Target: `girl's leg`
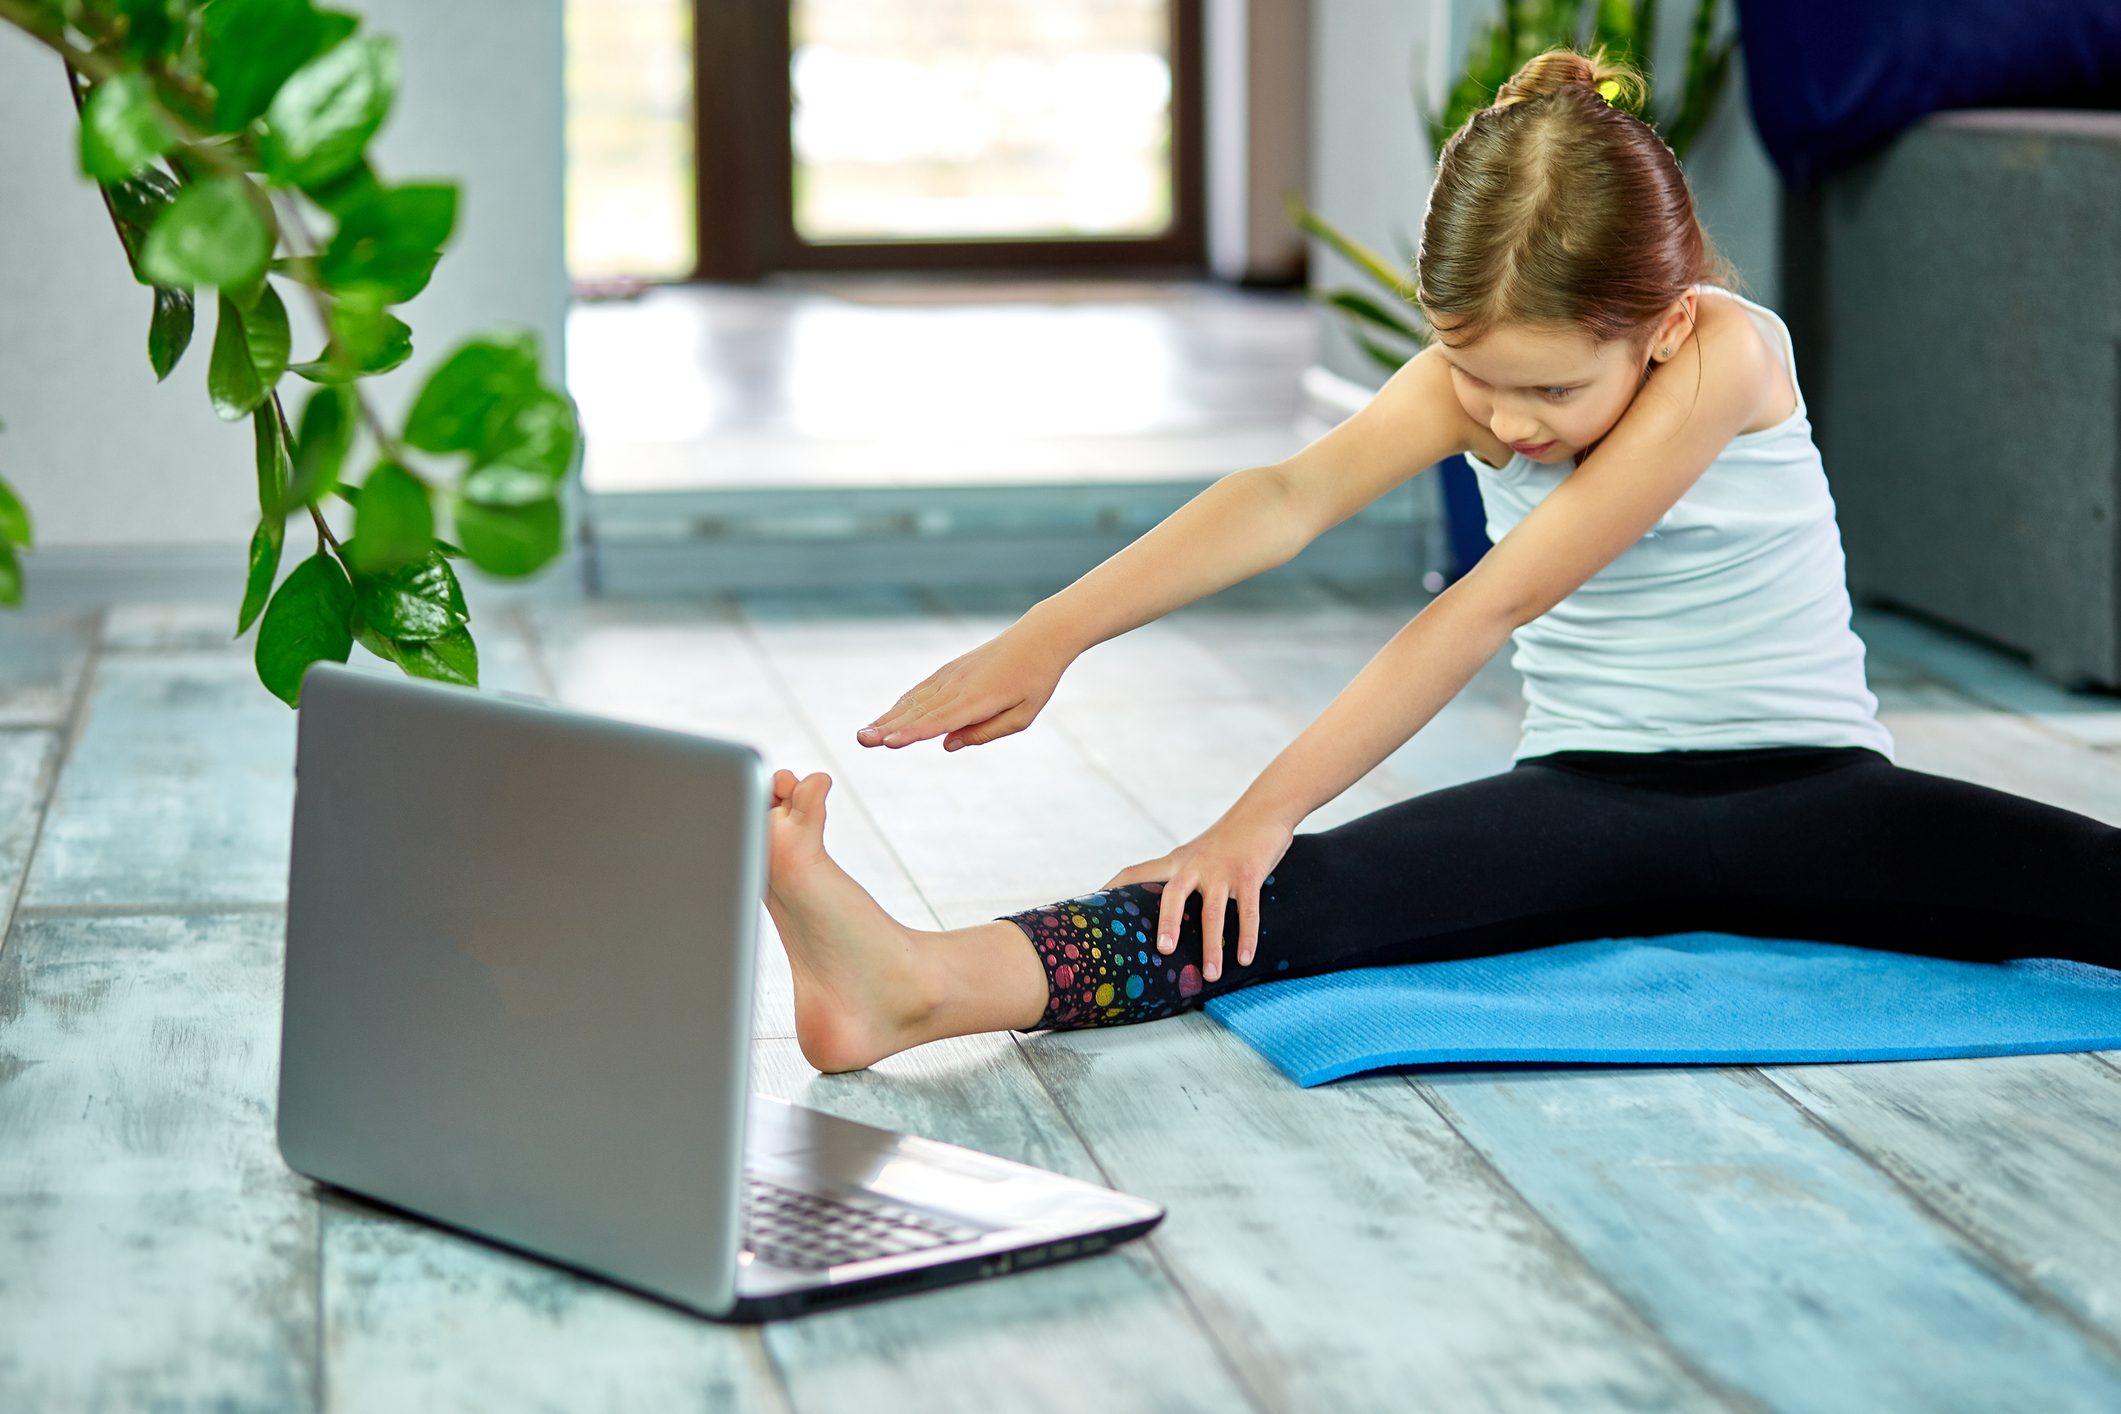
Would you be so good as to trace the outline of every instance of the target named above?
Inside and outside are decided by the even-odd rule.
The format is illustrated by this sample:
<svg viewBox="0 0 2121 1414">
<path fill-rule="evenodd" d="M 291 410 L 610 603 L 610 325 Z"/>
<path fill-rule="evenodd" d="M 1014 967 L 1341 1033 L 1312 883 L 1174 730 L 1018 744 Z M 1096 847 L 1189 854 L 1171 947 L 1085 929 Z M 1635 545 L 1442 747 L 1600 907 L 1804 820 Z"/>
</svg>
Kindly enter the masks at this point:
<svg viewBox="0 0 2121 1414">
<path fill-rule="evenodd" d="M 799 1043 L 820 1070 L 854 1070 L 910 1046 L 952 1035 L 1149 1020 L 1256 981 L 1370 965 L 1504 952 L 1588 938 L 1685 930 L 1706 898 L 1711 863 L 1704 834 L 1683 803 L 1524 761 L 1508 772 L 1417 796 L 1326 831 L 1296 836 L 1261 898 L 1259 947 L 1250 967 L 1235 963 L 1236 919 L 1227 918 L 1223 974 L 1202 982 L 1199 898 L 1189 900 L 1175 953 L 1160 957 L 1133 926 L 1120 948 L 1121 921 L 1152 915 L 1158 886 L 1132 885 L 964 929 L 933 932 L 899 925 L 823 852 L 825 776 L 776 775 L 768 908 L 791 958 Z"/>
<path fill-rule="evenodd" d="M 1599 937 L 1670 932 L 1691 928 L 1710 894 L 1712 861 L 1695 802 L 1559 769 L 1535 758 L 1501 774 L 1416 796 L 1320 833 L 1298 834 L 1262 890 L 1257 954 L 1249 968 L 1236 964 L 1237 918 L 1226 913 L 1222 976 L 1210 982 L 1201 975 L 1201 900 L 1188 899 L 1175 952 L 1160 956 L 1152 942 L 1162 884 L 1129 885 L 1007 915 L 1028 936 L 1046 974 L 1048 1002 L 1034 1029 L 1122 1024 L 1160 1018 L 1255 982 L 1367 966 L 1493 954 Z"/>
<path fill-rule="evenodd" d="M 2019 957 L 2060 957 L 2121 968 L 2121 829 L 2088 816 L 1988 787 L 1904 768 L 1866 749 L 1843 767 L 1764 788 L 1715 798 L 1709 822 L 1719 886 L 1716 909 L 1694 926 L 1755 936 L 1807 939 L 1988 961 Z"/>
</svg>

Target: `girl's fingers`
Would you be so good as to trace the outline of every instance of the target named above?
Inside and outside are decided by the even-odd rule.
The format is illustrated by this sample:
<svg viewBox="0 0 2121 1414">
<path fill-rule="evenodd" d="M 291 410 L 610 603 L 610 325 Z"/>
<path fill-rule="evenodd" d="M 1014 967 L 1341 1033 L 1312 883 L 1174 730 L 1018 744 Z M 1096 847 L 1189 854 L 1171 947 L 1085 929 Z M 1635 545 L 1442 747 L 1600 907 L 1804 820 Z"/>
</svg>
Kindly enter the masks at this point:
<svg viewBox="0 0 2121 1414">
<path fill-rule="evenodd" d="M 1170 877 L 1169 855 L 1157 859 L 1136 864 L 1120 871 L 1099 890 L 1100 892 L 1149 880 L 1161 880 Z"/>
<path fill-rule="evenodd" d="M 903 747 L 960 727 L 970 720 L 988 715 L 983 711 L 970 711 L 956 693 L 932 698 L 920 709 L 883 724 L 879 742 L 888 747 Z"/>
<path fill-rule="evenodd" d="M 921 683 L 906 693 L 884 714 L 868 725 L 858 730 L 857 737 L 866 743 L 880 742 L 895 730 L 924 714 L 932 703 L 938 685 L 932 680 Z"/>
<path fill-rule="evenodd" d="M 952 731 L 945 738 L 943 746 L 946 751 L 956 750 L 963 746 L 984 744 L 1020 731 L 1029 723 L 1029 714 L 1024 711 L 1022 702 L 1006 711 Z"/>
<path fill-rule="evenodd" d="M 1220 885 L 1210 886 L 1204 883 L 1200 891 L 1202 899 L 1202 975 L 1204 980 L 1213 981 L 1220 976 L 1223 945 L 1223 923 L 1228 900 L 1226 888 Z"/>
<path fill-rule="evenodd" d="M 1161 895 L 1158 925 L 1158 951 L 1168 955 L 1174 950 L 1187 901 L 1193 891 L 1193 879 L 1184 872 L 1171 878 Z"/>
<path fill-rule="evenodd" d="M 1256 954 L 1259 923 L 1258 885 L 1244 884 L 1238 901 L 1239 929 L 1237 962 L 1241 966 L 1249 966 Z"/>
</svg>

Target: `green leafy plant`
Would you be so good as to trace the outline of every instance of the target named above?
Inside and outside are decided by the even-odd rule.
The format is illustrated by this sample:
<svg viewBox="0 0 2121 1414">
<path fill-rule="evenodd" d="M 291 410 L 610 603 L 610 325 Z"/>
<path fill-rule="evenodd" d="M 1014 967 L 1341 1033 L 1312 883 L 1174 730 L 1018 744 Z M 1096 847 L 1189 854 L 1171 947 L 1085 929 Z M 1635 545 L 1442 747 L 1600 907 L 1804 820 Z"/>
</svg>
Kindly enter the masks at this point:
<svg viewBox="0 0 2121 1414">
<path fill-rule="evenodd" d="M 1433 158 L 1472 114 L 1492 102 L 1503 83 L 1529 59 L 1559 44 L 1587 50 L 1602 45 L 1612 57 L 1628 59 L 1643 75 L 1649 93 L 1656 93 L 1650 46 L 1655 33 L 1657 0 L 1599 0 L 1591 7 L 1587 39 L 1584 0 L 1503 0 L 1500 16 L 1472 38 L 1467 67 L 1452 86 L 1442 110 L 1427 117 L 1426 130 Z M 1429 343 L 1430 332 L 1412 300 L 1409 281 L 1416 258 L 1403 233 L 1395 232 L 1398 266 L 1291 196 L 1287 207 L 1294 222 L 1351 263 L 1384 297 L 1353 287 L 1314 292 L 1312 298 L 1334 311 L 1362 351 L 1389 375 Z M 1677 102 L 1659 116 L 1633 101 L 1621 105 L 1651 124 L 1681 160 L 1721 103 L 1736 42 L 1712 43 L 1717 0 L 1698 0 L 1690 29 L 1683 81 Z"/>
<path fill-rule="evenodd" d="M 79 167 L 97 186 L 134 278 L 152 290 L 147 353 L 158 380 L 167 379 L 191 345 L 198 306 L 211 303 L 216 325 L 206 370 L 207 395 L 221 419 L 251 421 L 259 520 L 252 536 L 236 635 L 258 626 L 254 657 L 261 682 L 293 707 L 310 663 L 347 660 L 355 643 L 413 675 L 476 686 L 477 652 L 455 560 L 502 578 L 533 574 L 563 550 L 562 491 L 581 454 L 578 414 L 567 393 L 543 381 L 535 336 L 503 329 L 463 342 L 429 375 L 399 431 L 384 425 L 359 385 L 411 356 L 411 329 L 391 311 L 424 290 L 457 223 L 458 187 L 448 182 L 385 183 L 365 154 L 399 92 L 399 58 L 391 38 L 361 34 L 359 17 L 301 0 L 0 0 L 0 18 L 56 52 L 79 117 Z M 15 549 L 31 544 L 29 516 L 12 490 L 0 481 L 0 602 L 19 603 L 23 584 Z M 325 335 L 316 357 L 294 362 L 286 297 L 309 302 Z M 289 518 L 305 517 L 315 531 L 316 551 L 280 576 Z M 353 508 L 352 533 L 338 537 L 321 509 L 333 495 Z M 291 420 L 282 397 L 289 376 L 313 385 Z"/>
</svg>

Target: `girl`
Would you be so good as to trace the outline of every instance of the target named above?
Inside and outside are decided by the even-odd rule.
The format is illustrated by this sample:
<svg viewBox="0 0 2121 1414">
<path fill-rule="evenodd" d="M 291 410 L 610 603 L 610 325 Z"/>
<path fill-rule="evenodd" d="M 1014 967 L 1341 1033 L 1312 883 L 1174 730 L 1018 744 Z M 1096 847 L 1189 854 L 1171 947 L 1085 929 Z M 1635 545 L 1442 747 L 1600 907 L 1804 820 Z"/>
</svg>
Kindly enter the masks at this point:
<svg viewBox="0 0 2121 1414">
<path fill-rule="evenodd" d="M 1227 475 L 1128 548 L 911 690 L 856 739 L 894 749 L 942 735 L 945 751 L 993 741 L 1031 723 L 1076 655 L 1092 645 L 1292 557 L 1316 536 L 1427 466 L 1462 452 L 1476 469 L 1494 549 L 1415 617 L 1205 833 L 1162 857 L 1124 869 L 1097 892 L 963 929 L 931 933 L 898 925 L 823 852 L 824 775 L 775 775 L 768 908 L 791 959 L 800 1048 L 821 1071 L 858 1069 L 908 1046 L 951 1035 L 1126 1023 L 1162 1017 L 1251 982 L 1347 968 L 1498 953 L 1584 939 L 1707 929 L 1987 959 L 2053 955 L 2121 967 L 2121 831 L 2081 814 L 1895 765 L 1853 630 L 1835 513 L 1780 318 L 1725 287 L 1737 281 L 1703 234 L 1677 160 L 1651 128 L 1608 100 L 1641 84 L 1626 67 L 1560 49 L 1531 59 L 1444 147 L 1422 227 L 1415 298 L 1438 336 L 1354 416 L 1282 463 Z M 1317 834 L 1292 831 L 1428 722 L 1510 638 L 1527 708 L 1510 771 L 1415 797 Z"/>
</svg>

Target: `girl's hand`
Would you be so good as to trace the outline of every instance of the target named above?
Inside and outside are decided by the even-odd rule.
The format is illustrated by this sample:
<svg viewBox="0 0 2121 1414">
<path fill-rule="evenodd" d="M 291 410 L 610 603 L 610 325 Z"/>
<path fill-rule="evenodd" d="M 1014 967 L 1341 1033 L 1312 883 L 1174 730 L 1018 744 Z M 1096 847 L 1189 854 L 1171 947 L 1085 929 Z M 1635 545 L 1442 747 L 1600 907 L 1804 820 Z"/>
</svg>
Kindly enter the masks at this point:
<svg viewBox="0 0 2121 1414">
<path fill-rule="evenodd" d="M 983 744 L 1024 729 L 1047 703 L 1073 656 L 1018 625 L 970 652 L 952 660 L 902 696 L 892 708 L 856 734 L 860 745 L 900 747 L 945 733 L 944 750 Z"/>
<path fill-rule="evenodd" d="M 1263 882 L 1286 852 L 1293 838 L 1291 828 L 1277 821 L 1232 812 L 1194 840 L 1162 857 L 1124 869 L 1103 887 L 1109 889 L 1132 883 L 1164 880 L 1157 931 L 1158 952 L 1172 953 L 1188 898 L 1196 891 L 1202 896 L 1203 978 L 1212 981 L 1220 975 L 1226 902 L 1235 898 L 1239 920 L 1238 965 L 1250 965 L 1256 950 L 1258 934 L 1258 895 Z"/>
</svg>

